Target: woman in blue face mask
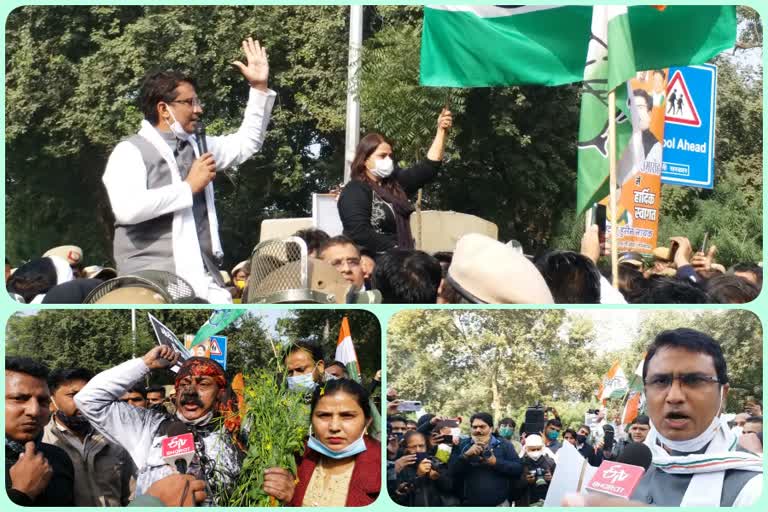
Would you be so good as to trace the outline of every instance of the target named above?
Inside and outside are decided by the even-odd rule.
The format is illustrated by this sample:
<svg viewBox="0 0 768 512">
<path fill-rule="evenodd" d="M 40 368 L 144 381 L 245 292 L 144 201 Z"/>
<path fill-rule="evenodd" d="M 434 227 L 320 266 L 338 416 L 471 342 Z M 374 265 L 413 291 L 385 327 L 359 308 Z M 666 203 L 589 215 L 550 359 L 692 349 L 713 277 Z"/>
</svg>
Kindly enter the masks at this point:
<svg viewBox="0 0 768 512">
<path fill-rule="evenodd" d="M 330 380 L 314 390 L 311 405 L 311 429 L 305 452 L 297 471 L 298 481 L 291 504 L 295 506 L 364 506 L 373 503 L 378 496 L 381 484 L 381 448 L 379 443 L 366 434 L 372 419 L 367 391 L 357 382 L 347 379 Z"/>
</svg>

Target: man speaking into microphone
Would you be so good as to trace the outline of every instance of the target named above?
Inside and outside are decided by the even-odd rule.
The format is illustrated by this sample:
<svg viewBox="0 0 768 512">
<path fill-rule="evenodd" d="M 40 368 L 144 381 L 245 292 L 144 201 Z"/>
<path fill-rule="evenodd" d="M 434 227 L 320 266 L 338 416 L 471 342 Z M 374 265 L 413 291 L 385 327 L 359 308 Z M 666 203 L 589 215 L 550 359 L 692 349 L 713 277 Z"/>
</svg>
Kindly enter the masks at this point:
<svg viewBox="0 0 768 512">
<path fill-rule="evenodd" d="M 753 454 L 736 450 L 738 443 L 722 414 L 729 388 L 726 360 L 719 344 L 709 336 L 696 330 L 682 328 L 660 332 L 646 352 L 642 373 L 648 414 L 651 428 L 644 442 L 652 453 L 652 463 L 632 492 L 629 501 L 599 496 L 569 496 L 562 505 L 601 506 L 684 506 L 712 507 L 749 506 L 757 502 L 762 492 L 762 458 Z"/>
<path fill-rule="evenodd" d="M 157 346 L 140 358 L 133 359 L 101 373 L 92 379 L 74 398 L 78 408 L 91 424 L 108 438 L 128 451 L 138 469 L 135 495 L 145 494 L 154 483 L 174 473 L 190 474 L 206 483 L 209 504 L 217 505 L 228 490 L 232 490 L 240 471 L 243 455 L 233 440 L 233 434 L 225 430 L 220 411 L 226 391 L 227 382 L 222 367 L 210 358 L 191 357 L 181 365 L 175 380 L 177 417 L 169 421 L 162 411 L 133 407 L 119 400 L 120 396 L 153 370 L 173 367 L 179 359 L 178 355 L 170 346 Z M 271 468 L 265 476 L 263 490 L 284 503 L 291 500 L 295 486 L 291 473 L 281 468 Z"/>
<path fill-rule="evenodd" d="M 202 125 L 203 106 L 198 98 L 194 79 L 176 71 L 152 72 L 145 77 L 139 94 L 140 106 L 144 117 L 139 132 L 118 144 L 110 156 L 103 178 L 116 221 L 113 248 L 118 273 L 122 275 L 142 270 L 163 270 L 179 275 L 190 283 L 197 296 L 213 303 L 231 303 L 231 296 L 225 288 L 218 270 L 223 253 L 219 236 L 212 181 L 217 171 L 243 163 L 262 147 L 276 94 L 267 87 L 269 72 L 266 50 L 250 37 L 241 44 L 248 63 L 233 62 L 251 86 L 242 125 L 234 134 L 218 137 L 205 137 Z"/>
</svg>

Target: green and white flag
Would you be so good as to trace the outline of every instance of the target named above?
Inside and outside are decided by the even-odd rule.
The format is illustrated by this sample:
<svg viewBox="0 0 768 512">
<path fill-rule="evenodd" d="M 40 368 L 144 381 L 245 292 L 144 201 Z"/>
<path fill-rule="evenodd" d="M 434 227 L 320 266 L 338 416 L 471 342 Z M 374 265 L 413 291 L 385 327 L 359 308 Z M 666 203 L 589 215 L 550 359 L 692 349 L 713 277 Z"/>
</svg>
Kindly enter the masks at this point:
<svg viewBox="0 0 768 512">
<path fill-rule="evenodd" d="M 247 311 L 243 309 L 221 309 L 213 312 L 207 322 L 202 325 L 196 334 L 190 346 L 193 347 L 215 335 L 231 324 Z"/>
<path fill-rule="evenodd" d="M 624 6 L 594 6 L 590 40 L 584 70 L 581 101 L 578 148 L 577 211 L 581 212 L 608 194 L 609 161 L 608 130 L 609 115 L 616 115 L 616 129 L 617 159 L 632 167 L 637 167 L 637 162 L 621 159 L 632 132 L 632 126 L 625 112 L 619 109 L 611 114 L 608 110 L 608 93 L 628 80 L 635 73 L 634 50 L 629 28 L 628 8 Z M 626 99 L 626 94 L 620 94 L 617 103 L 623 103 Z"/>
<path fill-rule="evenodd" d="M 425 86 L 446 87 L 484 87 L 535 84 L 553 86 L 582 81 L 593 20 L 593 6 L 451 6 L 425 6 L 421 46 L 420 83 Z M 703 63 L 720 52 L 733 46 L 736 34 L 735 6 L 694 6 L 686 5 L 662 6 L 641 5 L 625 7 L 635 70 L 646 70 Z"/>
<path fill-rule="evenodd" d="M 609 194 L 608 115 L 616 115 L 617 186 L 621 185 L 621 177 L 629 177 L 632 170 L 641 166 L 637 155 L 627 147 L 632 133 L 628 100 L 633 98 L 623 84 L 638 71 L 703 63 L 734 44 L 736 33 L 735 6 L 594 6 L 590 40 L 584 73 L 578 146 L 577 213 L 582 212 Z M 607 92 L 616 88 L 617 112 L 609 113 L 607 109 Z"/>
<path fill-rule="evenodd" d="M 735 6 L 696 6 L 684 5 L 662 6 L 641 5 L 637 6 L 433 6 L 425 7 L 421 47 L 420 85 L 443 87 L 483 87 L 534 84 L 553 86 L 587 80 L 584 91 L 587 98 L 582 101 L 582 124 L 579 135 L 579 160 L 577 208 L 580 213 L 608 193 L 607 132 L 607 93 L 639 71 L 703 63 L 734 45 L 736 34 Z M 624 111 L 617 126 L 617 159 L 619 159 L 631 133 L 625 94 L 621 89 L 617 95 L 617 105 Z"/>
<path fill-rule="evenodd" d="M 454 87 L 482 87 L 524 84 L 561 85 L 576 82 L 582 79 L 591 18 L 591 8 L 570 6 L 452 6 L 425 6 L 421 46 L 420 83 L 425 86 Z"/>
</svg>

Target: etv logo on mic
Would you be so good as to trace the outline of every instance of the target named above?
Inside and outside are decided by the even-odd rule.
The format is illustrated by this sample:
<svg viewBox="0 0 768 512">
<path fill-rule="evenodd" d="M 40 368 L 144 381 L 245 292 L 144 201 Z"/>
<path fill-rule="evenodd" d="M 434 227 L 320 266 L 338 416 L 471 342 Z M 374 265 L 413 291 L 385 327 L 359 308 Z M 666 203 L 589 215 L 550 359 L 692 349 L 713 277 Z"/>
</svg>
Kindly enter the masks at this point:
<svg viewBox="0 0 768 512">
<path fill-rule="evenodd" d="M 167 438 L 162 440 L 162 457 L 172 457 L 194 452 L 194 438 L 192 433 L 188 433 L 181 435 Z"/>
<path fill-rule="evenodd" d="M 627 499 L 629 498 L 642 477 L 645 471 L 642 467 L 608 461 L 604 461 L 595 473 L 587 485 L 587 489 Z"/>
</svg>

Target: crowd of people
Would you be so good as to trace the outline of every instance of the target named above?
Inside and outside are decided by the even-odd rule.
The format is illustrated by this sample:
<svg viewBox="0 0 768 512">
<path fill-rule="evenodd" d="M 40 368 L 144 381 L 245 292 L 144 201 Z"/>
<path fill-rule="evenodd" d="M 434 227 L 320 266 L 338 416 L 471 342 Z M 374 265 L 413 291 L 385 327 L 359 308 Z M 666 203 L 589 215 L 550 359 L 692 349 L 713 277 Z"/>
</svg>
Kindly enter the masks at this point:
<svg viewBox="0 0 768 512">
<path fill-rule="evenodd" d="M 414 420 L 401 410 L 402 402 L 393 390 L 388 391 L 387 442 L 387 490 L 394 501 L 405 506 L 542 506 L 558 467 L 559 453 L 568 442 L 589 466 L 598 467 L 605 461 L 626 461 L 639 443 L 647 447 L 649 465 L 631 496 L 631 502 L 600 495 L 569 496 L 554 505 L 675 506 L 690 504 L 717 506 L 750 505 L 758 500 L 762 490 L 762 404 L 750 398 L 736 416 L 726 413 L 725 407 L 729 386 L 726 362 L 719 345 L 710 336 L 688 328 L 661 332 L 648 348 L 643 369 L 646 410 L 624 425 L 617 414 L 612 422 L 606 409 L 585 410 L 584 422 L 566 424 L 553 407 L 534 406 L 540 413 L 519 421 L 509 417 L 496 421 L 488 412 L 474 412 L 466 425 L 463 418 L 424 413 Z M 730 462 L 711 467 L 703 462 L 717 459 Z M 579 470 L 568 469 L 571 479 L 579 479 Z"/>
<path fill-rule="evenodd" d="M 515 248 L 479 234 L 467 234 L 458 241 L 453 252 L 430 254 L 416 250 L 409 220 L 415 209 L 410 199 L 421 186 L 438 178 L 448 135 L 453 123 L 452 113 L 445 107 L 438 115 L 435 135 L 424 160 L 404 169 L 398 168 L 394 143 L 379 133 L 369 133 L 360 140 L 350 165 L 351 179 L 338 194 L 338 212 L 344 234 L 332 237 L 313 229 L 299 232 L 309 254 L 334 266 L 348 283 L 346 299 L 353 300 L 361 290 L 379 290 L 368 302 L 433 304 L 438 303 L 745 303 L 758 296 L 762 283 L 762 267 L 747 261 L 727 270 L 714 260 L 714 249 L 695 253 L 686 237 L 673 237 L 669 249 L 659 248 L 649 266 L 639 253 L 621 254 L 618 292 L 608 284 L 611 277 L 597 263 L 606 248 L 595 226 L 585 233 L 580 251 L 553 250 L 530 258 Z M 114 268 L 82 267 L 83 253 L 77 246 L 61 246 L 18 267 L 9 278 L 11 264 L 6 260 L 6 289 L 16 301 L 27 303 L 83 303 L 106 280 L 116 287 L 115 277 L 142 275 L 129 285 L 152 291 L 99 299 L 103 303 L 189 302 L 226 303 L 250 300 L 246 288 L 259 285 L 250 280 L 252 260 L 244 259 L 228 272 L 221 269 L 223 257 L 212 184 L 217 172 L 241 164 L 262 148 L 276 95 L 268 86 L 269 68 L 266 50 L 250 37 L 241 43 L 246 62 L 233 62 L 250 86 L 240 129 L 226 136 L 206 136 L 203 125 L 204 108 L 198 97 L 195 78 L 173 70 L 147 73 L 137 97 L 144 118 L 138 133 L 118 143 L 109 158 L 103 178 L 115 219 L 113 246 Z M 162 271 L 184 281 L 188 294 L 166 297 L 156 275 Z M 276 276 L 285 269 L 273 269 Z"/>
<path fill-rule="evenodd" d="M 43 364 L 29 357 L 6 357 L 5 398 L 6 458 L 6 488 L 12 502 L 25 506 L 166 506 L 223 505 L 235 488 L 248 447 L 248 426 L 222 421 L 228 415 L 239 413 L 229 379 L 217 361 L 195 356 L 181 363 L 171 347 L 157 346 L 139 358 L 133 359 L 95 375 L 85 368 L 59 368 L 51 371 Z M 344 365 L 331 359 L 327 365 L 317 344 L 298 340 L 286 349 L 283 360 L 287 372 L 285 384 L 291 392 L 302 393 L 309 404 L 307 422 L 311 427 L 302 452 L 296 454 L 295 473 L 284 467 L 267 468 L 263 477 L 262 491 L 286 506 L 362 506 L 374 502 L 380 491 L 382 449 L 371 425 L 375 416 L 368 388 L 349 378 Z M 182 468 L 163 455 L 164 440 L 188 433 L 194 436 L 194 454 Z M 143 386 L 152 372 L 172 368 L 178 362 L 180 366 L 167 397 L 165 385 Z M 379 374 L 371 386 L 378 386 Z"/>
<path fill-rule="evenodd" d="M 395 247 L 380 253 L 369 251 L 346 235 L 330 236 L 322 230 L 310 228 L 297 231 L 293 236 L 303 241 L 309 257 L 320 260 L 335 268 L 351 290 L 357 293 L 374 290 L 378 291 L 375 301 L 396 304 L 457 304 L 488 303 L 546 304 L 552 303 L 591 304 L 632 304 L 655 303 L 688 304 L 714 303 L 733 304 L 747 303 L 757 298 L 762 287 L 763 270 L 761 264 L 741 263 L 726 269 L 715 261 L 714 252 L 694 252 L 686 237 L 673 237 L 674 252 L 664 246 L 656 249 L 651 259 L 636 253 L 620 254 L 618 289 L 612 286 L 610 270 L 600 258 L 605 249 L 595 227 L 584 234 L 581 251 L 549 251 L 535 257 L 524 255 L 512 244 L 504 244 L 481 234 L 468 234 L 459 239 L 455 251 L 430 254 L 418 250 Z M 94 289 L 116 276 L 114 269 L 97 266 L 83 267 L 80 263 L 83 253 L 76 245 L 53 248 L 47 256 L 27 263 L 10 274 L 10 266 L 6 263 L 6 284 L 8 292 L 19 302 L 43 304 L 82 303 Z M 243 260 L 228 273 L 223 271 L 220 276 L 232 301 L 247 301 L 251 262 Z M 136 302 L 142 302 L 142 295 L 136 295 Z M 194 302 L 205 302 L 198 297 Z"/>
</svg>

